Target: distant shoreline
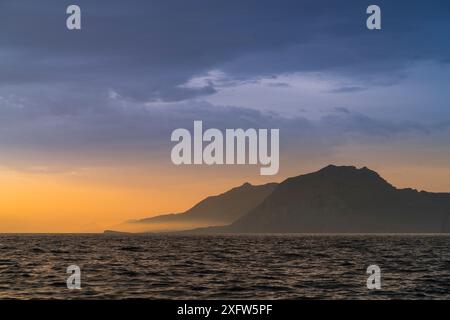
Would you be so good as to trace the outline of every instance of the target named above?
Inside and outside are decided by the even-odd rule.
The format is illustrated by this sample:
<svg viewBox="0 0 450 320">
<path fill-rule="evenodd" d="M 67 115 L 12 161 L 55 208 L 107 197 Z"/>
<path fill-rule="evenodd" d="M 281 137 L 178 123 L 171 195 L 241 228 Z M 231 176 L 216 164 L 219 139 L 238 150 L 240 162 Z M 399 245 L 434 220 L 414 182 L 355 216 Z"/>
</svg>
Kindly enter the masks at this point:
<svg viewBox="0 0 450 320">
<path fill-rule="evenodd" d="M 24 236 L 34 236 L 38 235 L 47 236 L 68 236 L 72 235 L 77 236 L 82 235 L 87 236 L 91 235 L 112 236 L 116 235 L 119 236 L 183 236 L 257 236 L 284 236 L 288 235 L 309 236 L 450 236 L 450 233 L 443 232 L 441 233 L 220 233 L 200 234 L 185 232 L 171 232 L 149 233 L 140 233 L 118 232 L 109 232 L 87 233 L 22 233 L 0 233 L 0 236 L 5 235 L 9 236 L 13 235 Z"/>
</svg>

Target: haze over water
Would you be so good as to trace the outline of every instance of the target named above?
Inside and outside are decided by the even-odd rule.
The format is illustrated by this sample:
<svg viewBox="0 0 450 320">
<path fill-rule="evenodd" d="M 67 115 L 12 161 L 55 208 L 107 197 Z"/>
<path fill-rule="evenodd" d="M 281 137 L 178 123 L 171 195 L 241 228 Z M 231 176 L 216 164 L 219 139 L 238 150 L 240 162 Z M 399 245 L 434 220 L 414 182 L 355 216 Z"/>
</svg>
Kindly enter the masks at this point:
<svg viewBox="0 0 450 320">
<path fill-rule="evenodd" d="M 2 234 L 0 238 L 0 298 L 25 299 L 104 299 L 108 298 L 127 299 L 134 298 L 157 299 L 303 299 L 307 298 L 324 299 L 450 299 L 450 236 L 444 235 L 219 235 L 211 236 L 145 235 L 128 236 L 84 235 L 24 235 Z M 382 290 L 369 291 L 366 286 L 366 268 L 373 263 L 379 265 L 382 273 Z M 74 264 L 82 268 L 81 290 L 69 290 L 66 286 L 66 267 Z"/>
</svg>

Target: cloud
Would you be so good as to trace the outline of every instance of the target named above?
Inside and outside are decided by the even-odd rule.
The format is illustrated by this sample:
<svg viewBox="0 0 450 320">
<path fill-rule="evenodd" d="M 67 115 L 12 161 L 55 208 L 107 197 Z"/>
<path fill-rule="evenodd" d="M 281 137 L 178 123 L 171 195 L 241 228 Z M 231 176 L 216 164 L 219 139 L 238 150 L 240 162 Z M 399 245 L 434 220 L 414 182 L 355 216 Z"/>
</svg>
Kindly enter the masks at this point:
<svg viewBox="0 0 450 320">
<path fill-rule="evenodd" d="M 170 139 L 171 132 L 178 128 L 186 128 L 192 130 L 194 120 L 202 120 L 205 128 L 217 128 L 223 130 L 227 128 L 279 128 L 282 142 L 281 152 L 301 151 L 305 153 L 318 152 L 331 152 L 337 146 L 353 142 L 380 142 L 393 140 L 404 135 L 423 135 L 436 130 L 445 131 L 447 127 L 417 123 L 388 121 L 371 117 L 342 107 L 332 108 L 318 119 L 313 120 L 303 117 L 285 117 L 273 112 L 265 112 L 249 108 L 213 105 L 204 101 L 194 100 L 183 102 L 156 102 L 149 105 L 127 99 L 111 92 L 89 103 L 82 98 L 78 103 L 86 103 L 83 108 L 74 108 L 79 112 L 49 113 L 47 109 L 41 109 L 39 114 L 34 108 L 32 115 L 21 106 L 21 101 L 0 99 L 0 108 L 10 107 L 9 116 L 0 117 L 1 128 L 0 143 L 0 164 L 29 172 L 58 172 L 91 165 L 117 165 L 136 162 L 169 162 L 168 156 L 173 145 Z"/>
<path fill-rule="evenodd" d="M 82 7 L 83 31 L 69 32 L 64 28 L 65 10 L 71 1 L 24 1 L 4 0 L 1 5 L 2 15 L 0 34 L 2 41 L 0 45 L 0 85 L 65 84 L 79 88 L 113 89 L 121 94 L 137 101 L 179 101 L 215 93 L 214 87 L 192 88 L 179 86 L 197 75 L 216 69 L 223 70 L 230 78 L 247 79 L 288 72 L 325 72 L 341 74 L 379 85 L 395 82 L 403 76 L 402 71 L 417 60 L 446 61 L 450 54 L 450 44 L 435 36 L 436 32 L 449 29 L 450 4 L 445 0 L 426 7 L 417 3 L 405 3 L 379 0 L 383 15 L 383 31 L 370 33 L 365 27 L 367 1 L 307 1 L 287 0 L 282 2 L 249 0 L 244 2 L 229 1 L 219 4 L 213 1 L 195 0 L 185 4 L 170 0 L 136 1 L 131 4 L 117 0 L 111 0 L 107 3 L 82 0 L 77 2 Z M 342 91 L 354 90 L 359 87 L 341 88 Z"/>
<path fill-rule="evenodd" d="M 349 114 L 350 112 L 350 110 L 344 107 L 336 107 L 333 109 L 337 112 L 346 113 L 344 114 Z"/>
<path fill-rule="evenodd" d="M 450 42 L 443 40 L 444 32 L 450 28 L 450 1 L 435 1 L 431 6 L 417 2 L 379 1 L 383 17 L 383 29 L 379 32 L 368 31 L 365 27 L 367 1 L 285 0 L 281 2 L 264 0 L 228 1 L 193 0 L 188 2 L 175 0 L 137 0 L 131 3 L 119 0 L 103 2 L 84 0 L 76 1 L 82 9 L 82 31 L 73 32 L 65 29 L 65 9 L 72 1 L 28 1 L 2 0 L 1 5 L 0 40 L 0 164 L 51 172 L 51 166 L 82 166 L 90 162 L 113 163 L 139 156 L 143 152 L 162 158 L 167 157 L 171 129 L 190 126 L 194 120 L 203 120 L 207 126 L 219 128 L 253 127 L 260 128 L 280 128 L 288 148 L 319 148 L 326 150 L 355 138 L 364 141 L 395 138 L 399 135 L 425 135 L 444 127 L 425 123 L 418 117 L 410 121 L 394 121 L 389 117 L 406 96 L 415 101 L 420 100 L 422 110 L 432 108 L 442 118 L 442 101 L 434 97 L 445 95 L 438 91 L 418 100 L 414 94 L 428 83 L 446 85 L 449 79 L 437 71 L 425 72 L 420 82 L 390 95 L 370 92 L 375 87 L 392 86 L 408 78 L 410 67 L 427 61 L 440 66 L 450 57 Z M 206 99 L 238 86 L 248 91 L 242 104 L 225 101 L 205 103 Z M 283 115 L 282 111 L 288 103 L 294 110 L 331 108 L 317 119 Z M 379 118 L 365 112 L 356 112 L 356 105 L 376 104 L 389 103 L 389 110 L 378 108 L 386 116 Z M 313 75 L 329 81 L 313 81 L 307 77 L 289 82 L 290 75 Z M 368 94 L 368 98 L 354 101 L 345 100 L 351 93 Z M 248 84 L 261 84 L 259 91 L 253 91 Z M 270 108 L 258 109 L 260 101 Z M 332 110 L 335 105 L 349 107 Z M 249 110 L 250 101 L 257 106 Z M 426 94 L 437 89 L 427 88 Z M 224 92 L 228 99 L 233 93 Z M 337 84 L 335 79 L 346 79 Z M 301 98 L 294 94 L 301 91 Z M 439 139 L 447 138 L 446 132 Z"/>
<path fill-rule="evenodd" d="M 347 93 L 358 92 L 366 90 L 367 88 L 362 87 L 358 86 L 345 86 L 343 87 L 342 87 L 330 90 L 329 92 L 332 93 Z"/>
</svg>

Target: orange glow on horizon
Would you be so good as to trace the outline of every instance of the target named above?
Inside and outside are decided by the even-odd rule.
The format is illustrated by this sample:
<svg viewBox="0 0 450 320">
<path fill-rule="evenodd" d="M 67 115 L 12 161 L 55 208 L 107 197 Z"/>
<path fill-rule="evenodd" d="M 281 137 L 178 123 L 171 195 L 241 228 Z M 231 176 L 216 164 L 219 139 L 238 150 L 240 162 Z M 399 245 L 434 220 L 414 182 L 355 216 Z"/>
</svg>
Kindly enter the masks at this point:
<svg viewBox="0 0 450 320">
<path fill-rule="evenodd" d="M 123 180 L 122 184 L 116 183 L 122 177 L 110 175 L 112 181 L 101 181 L 109 172 L 97 172 L 92 176 L 90 181 L 85 177 L 54 174 L 34 174 L 10 171 L 0 171 L 0 232 L 40 232 L 44 233 L 63 232 L 101 232 L 122 223 L 127 220 L 146 217 L 163 213 L 181 212 L 204 196 L 209 195 L 208 190 L 186 189 L 182 191 L 173 186 L 166 186 L 162 188 L 154 185 L 141 185 L 130 176 L 131 181 Z M 161 180 L 163 178 L 147 175 L 148 181 Z M 175 190 L 176 196 L 167 189 Z M 220 185 L 216 189 L 223 189 Z"/>
<path fill-rule="evenodd" d="M 315 171 L 328 163 L 309 165 L 300 169 L 296 165 L 285 163 L 283 175 L 260 177 L 253 168 L 248 171 L 232 171 L 240 169 L 220 168 L 155 168 L 120 167 L 83 169 L 75 173 L 61 173 L 39 174 L 0 169 L 0 233 L 33 233 L 102 232 L 107 229 L 129 231 L 146 231 L 144 230 L 123 230 L 124 222 L 133 219 L 138 219 L 162 214 L 183 212 L 208 196 L 222 193 L 245 182 L 256 184 L 271 182 L 281 182 L 284 178 Z M 443 192 L 450 192 L 450 169 L 415 166 L 386 166 L 382 168 L 365 163 L 352 162 L 359 167 L 364 165 L 374 170 L 395 186 L 401 188 L 410 187 L 428 191 Z M 338 165 L 352 163 L 344 160 L 330 162 Z"/>
</svg>

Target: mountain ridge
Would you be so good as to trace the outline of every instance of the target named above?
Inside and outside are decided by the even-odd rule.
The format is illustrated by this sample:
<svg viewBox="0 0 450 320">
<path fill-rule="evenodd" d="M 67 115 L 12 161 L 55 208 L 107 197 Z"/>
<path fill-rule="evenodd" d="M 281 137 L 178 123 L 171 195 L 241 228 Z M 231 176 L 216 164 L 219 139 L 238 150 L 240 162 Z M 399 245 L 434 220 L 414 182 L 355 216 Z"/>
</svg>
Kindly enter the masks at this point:
<svg viewBox="0 0 450 320">
<path fill-rule="evenodd" d="M 181 213 L 165 214 L 143 219 L 128 221 L 128 223 L 137 224 L 141 224 L 150 226 L 156 224 L 194 224 L 226 225 L 231 223 L 257 205 L 276 187 L 277 183 L 269 183 L 261 185 L 253 185 L 247 182 L 239 186 L 217 195 L 209 196 L 199 202 L 189 209 Z"/>
<path fill-rule="evenodd" d="M 268 184 L 261 186 L 254 186 L 247 183 L 216 196 L 208 197 L 181 215 L 168 215 L 178 219 L 212 214 L 211 206 L 206 204 L 214 203 L 216 209 L 226 202 L 228 208 L 232 208 L 234 220 L 227 223 L 206 225 L 175 231 L 185 233 L 435 233 L 450 232 L 450 193 L 434 193 L 408 188 L 396 188 L 376 172 L 366 167 L 329 165 L 317 171 L 288 178 L 278 184 Z M 227 203 L 229 195 L 239 194 L 246 190 L 264 186 L 268 188 L 257 201 L 250 201 L 247 207 L 241 207 L 235 202 Z M 168 219 L 159 217 L 149 219 Z M 236 215 L 236 206 L 240 211 Z"/>
<path fill-rule="evenodd" d="M 336 166 L 330 165 L 315 172 L 286 179 L 258 206 L 232 224 L 228 228 L 230 232 L 308 232 L 317 233 L 380 232 L 385 233 L 394 232 L 441 232 L 448 229 L 447 221 L 450 214 L 450 193 L 433 193 L 411 189 L 398 189 L 389 183 L 376 172 L 365 167 L 359 169 L 353 166 Z"/>
</svg>

